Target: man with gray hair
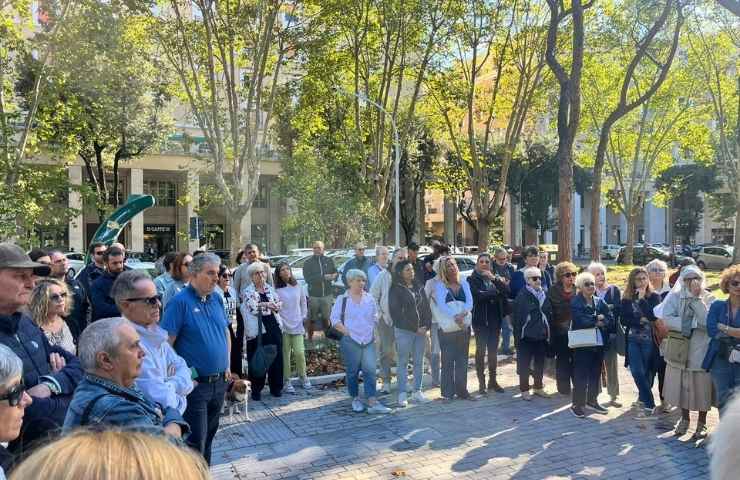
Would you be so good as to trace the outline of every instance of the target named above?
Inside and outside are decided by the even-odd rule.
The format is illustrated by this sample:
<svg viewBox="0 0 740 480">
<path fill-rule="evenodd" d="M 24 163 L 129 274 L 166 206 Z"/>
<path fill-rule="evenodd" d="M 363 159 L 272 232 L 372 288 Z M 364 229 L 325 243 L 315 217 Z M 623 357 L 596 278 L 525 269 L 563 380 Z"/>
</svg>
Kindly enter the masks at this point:
<svg viewBox="0 0 740 480">
<path fill-rule="evenodd" d="M 163 406 L 177 409 L 180 414 L 184 413 L 187 404 L 186 397 L 194 388 L 190 370 L 184 359 L 177 354 L 168 342 L 168 333 L 159 326 L 161 298 L 154 283 L 146 272 L 138 270 L 131 270 L 122 273 L 113 284 L 111 294 L 124 318 L 130 321 L 140 337 L 140 344 L 145 354 L 139 375 L 136 380 L 136 385 L 149 400 Z"/>
<path fill-rule="evenodd" d="M 0 344 L 0 406 L 0 426 L 0 442 L 9 442 L 15 440 L 20 433 L 25 408 L 32 404 L 32 399 L 28 394 L 22 380 L 23 364 L 20 358 L 7 346 Z M 0 445 L 0 479 L 4 479 L 5 475 L 13 465 L 15 456 L 6 449 L 4 445 Z M 7 401 L 7 406 L 3 403 Z"/>
<path fill-rule="evenodd" d="M 224 401 L 227 384 L 232 375 L 229 370 L 231 339 L 228 327 L 229 322 L 219 294 L 214 291 L 218 281 L 220 258 L 211 252 L 195 256 L 189 266 L 191 283 L 169 301 L 160 325 L 169 335 L 169 341 L 178 355 L 184 359 L 193 371 L 193 378 L 198 384 L 187 397 L 187 406 L 183 416 L 192 429 L 188 444 L 201 453 L 209 464 L 211 459 L 211 445 L 218 428 L 220 415 Z"/>
<path fill-rule="evenodd" d="M 139 374 L 143 358 L 145 354 L 140 345 L 139 335 L 128 320 L 117 317 L 100 320 L 89 325 L 81 335 L 78 349 L 80 361 L 86 373 L 76 389 L 63 425 L 63 434 L 67 434 L 77 427 L 107 425 L 129 428 L 155 434 L 167 434 L 179 440 L 189 427 L 176 409 L 164 407 L 149 400 L 135 386 L 135 381 Z"/>
<path fill-rule="evenodd" d="M 385 268 L 377 274 L 375 281 L 370 289 L 370 294 L 375 300 L 380 314 L 377 326 L 377 336 L 378 362 L 380 366 L 380 376 L 382 384 L 378 391 L 383 394 L 390 394 L 391 382 L 391 367 L 396 355 L 395 348 L 395 333 L 393 321 L 390 315 L 388 300 L 390 290 L 392 283 L 392 271 L 399 262 L 407 259 L 407 248 L 400 248 L 394 252 L 390 268 Z M 405 374 L 405 366 L 397 365 L 398 374 Z M 387 248 L 385 254 L 387 260 Z"/>
</svg>

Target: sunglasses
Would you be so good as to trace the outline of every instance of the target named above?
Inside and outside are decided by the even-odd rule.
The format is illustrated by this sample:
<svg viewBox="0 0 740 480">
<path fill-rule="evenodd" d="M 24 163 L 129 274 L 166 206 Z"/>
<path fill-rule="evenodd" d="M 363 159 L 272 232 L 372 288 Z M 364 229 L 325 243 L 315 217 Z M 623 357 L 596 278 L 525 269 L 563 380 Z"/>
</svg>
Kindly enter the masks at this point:
<svg viewBox="0 0 740 480">
<path fill-rule="evenodd" d="M 595 285 L 595 283 L 593 282 L 584 282 L 583 286 L 588 288 L 589 287 L 594 287 Z"/>
<path fill-rule="evenodd" d="M 541 279 L 541 277 L 536 276 L 527 277 L 531 280 L 534 281 L 540 281 Z"/>
<path fill-rule="evenodd" d="M 100 256 L 104 255 L 105 251 L 105 250 L 101 251 L 96 251 L 92 254 L 96 256 Z"/>
<path fill-rule="evenodd" d="M 67 298 L 68 294 L 65 292 L 62 293 L 54 294 L 49 297 L 52 301 L 56 303 L 60 303 L 65 299 Z"/>
<path fill-rule="evenodd" d="M 150 306 L 159 306 L 161 303 L 161 299 L 162 299 L 161 295 L 156 295 L 152 297 L 130 298 L 125 301 L 136 303 L 144 303 Z"/>
<path fill-rule="evenodd" d="M 740 281 L 734 280 L 730 282 L 730 285 L 733 287 L 740 287 Z"/>
<path fill-rule="evenodd" d="M 26 390 L 26 388 L 22 381 L 8 390 L 8 392 L 0 397 L 0 401 L 8 400 L 10 406 L 14 407 L 20 404 L 22 398 Z"/>
<path fill-rule="evenodd" d="M 575 272 L 567 272 L 563 274 L 563 277 L 567 277 L 569 278 L 577 276 L 577 273 Z"/>
</svg>

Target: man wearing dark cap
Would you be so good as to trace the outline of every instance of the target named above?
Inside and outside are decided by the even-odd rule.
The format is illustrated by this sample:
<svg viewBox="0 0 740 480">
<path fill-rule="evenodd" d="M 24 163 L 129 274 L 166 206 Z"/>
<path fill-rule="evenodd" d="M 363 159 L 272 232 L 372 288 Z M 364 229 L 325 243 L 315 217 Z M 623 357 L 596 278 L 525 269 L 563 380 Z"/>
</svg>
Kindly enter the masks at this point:
<svg viewBox="0 0 740 480">
<path fill-rule="evenodd" d="M 14 351 L 23 361 L 23 384 L 33 401 L 26 409 L 20 436 L 8 446 L 10 450 L 17 453 L 22 449 L 27 451 L 34 441 L 44 439 L 54 434 L 63 423 L 71 396 L 82 375 L 80 364 L 76 357 L 59 347 L 51 346 L 43 333 L 22 310 L 28 303 L 37 277 L 44 277 L 50 275 L 50 267 L 31 261 L 21 248 L 11 243 L 0 243 L 0 342 Z"/>
</svg>

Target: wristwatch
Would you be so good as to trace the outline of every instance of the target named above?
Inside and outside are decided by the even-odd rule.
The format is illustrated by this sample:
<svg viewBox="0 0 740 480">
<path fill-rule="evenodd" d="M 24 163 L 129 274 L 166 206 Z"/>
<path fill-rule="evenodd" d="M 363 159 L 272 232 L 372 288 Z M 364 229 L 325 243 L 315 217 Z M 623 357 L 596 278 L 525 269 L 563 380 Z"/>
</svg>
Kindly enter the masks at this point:
<svg viewBox="0 0 740 480">
<path fill-rule="evenodd" d="M 61 392 L 57 384 L 53 382 L 49 381 L 42 381 L 40 384 L 47 386 L 53 395 L 57 395 Z"/>
</svg>

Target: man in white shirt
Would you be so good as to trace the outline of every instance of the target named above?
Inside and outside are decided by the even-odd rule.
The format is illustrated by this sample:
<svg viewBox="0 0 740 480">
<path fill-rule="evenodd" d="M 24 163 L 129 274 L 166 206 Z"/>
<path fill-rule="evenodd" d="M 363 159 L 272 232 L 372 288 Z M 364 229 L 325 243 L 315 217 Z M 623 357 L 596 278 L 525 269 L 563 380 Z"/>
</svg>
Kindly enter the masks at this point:
<svg viewBox="0 0 740 480">
<path fill-rule="evenodd" d="M 187 404 L 186 397 L 194 388 L 191 371 L 184 359 L 177 354 L 168 342 L 168 333 L 159 326 L 161 301 L 154 283 L 144 271 L 130 270 L 120 274 L 112 286 L 111 295 L 119 308 L 123 317 L 131 321 L 140 338 L 140 346 L 145 352 L 140 373 L 135 383 L 148 399 L 159 404 L 164 408 L 171 407 L 183 414 Z"/>
<path fill-rule="evenodd" d="M 394 252 L 390 268 L 383 268 L 376 276 L 370 288 L 370 294 L 375 300 L 380 312 L 376 335 L 377 355 L 380 366 L 380 376 L 382 384 L 378 391 L 383 394 L 390 393 L 391 381 L 391 366 L 396 356 L 395 349 L 395 337 L 393 320 L 390 315 L 388 303 L 388 297 L 392 283 L 392 270 L 398 262 L 407 259 L 407 248 L 401 248 Z M 405 374 L 405 368 L 399 365 L 396 370 L 400 374 Z M 386 248 L 385 255 L 386 262 L 388 253 Z"/>
</svg>

